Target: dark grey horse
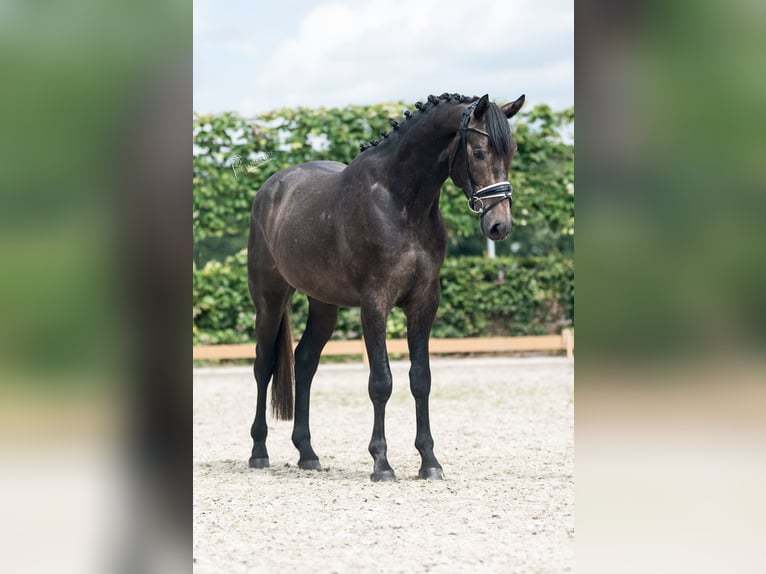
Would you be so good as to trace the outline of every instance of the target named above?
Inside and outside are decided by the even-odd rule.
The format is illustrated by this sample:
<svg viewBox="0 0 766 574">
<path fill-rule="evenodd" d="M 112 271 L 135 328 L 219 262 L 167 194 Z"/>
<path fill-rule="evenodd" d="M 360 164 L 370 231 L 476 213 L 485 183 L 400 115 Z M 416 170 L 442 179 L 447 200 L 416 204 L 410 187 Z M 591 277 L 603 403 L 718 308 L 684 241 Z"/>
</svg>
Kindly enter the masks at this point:
<svg viewBox="0 0 766 574">
<path fill-rule="evenodd" d="M 273 374 L 272 403 L 276 417 L 289 421 L 293 416 L 293 384 L 295 388 L 293 442 L 300 454 L 299 468 L 320 469 L 319 459 L 311 446 L 309 424 L 310 387 L 323 349 L 336 325 L 339 305 L 360 307 L 364 339 L 370 364 L 368 391 L 374 408 L 374 421 L 369 450 L 374 460 L 373 481 L 396 479 L 388 460 L 384 426 L 386 405 L 393 387 L 386 346 L 386 318 L 395 306 L 402 308 L 407 318 L 407 335 L 411 365 L 409 373 L 411 391 L 415 399 L 417 427 L 415 445 L 421 456 L 420 479 L 442 479 L 444 473 L 434 454 L 429 418 L 430 371 L 428 341 L 440 298 L 440 269 L 445 255 L 446 234 L 439 208 L 440 189 L 448 176 L 465 192 L 471 210 L 479 214 L 482 233 L 493 241 L 505 238 L 512 231 L 511 187 L 506 178 L 516 148 L 507 122 L 522 107 L 524 96 L 500 108 L 487 97 L 469 98 L 452 93 L 437 97 L 431 96 L 401 123 L 392 120 L 392 133 L 382 132 L 382 141 L 372 141 L 349 165 L 328 161 L 309 162 L 279 171 L 266 181 L 253 202 L 248 247 L 249 290 L 256 309 L 257 344 L 254 371 L 258 389 L 257 412 L 250 432 L 254 442 L 249 465 L 255 468 L 268 467 L 266 408 L 266 391 Z M 297 289 L 309 297 L 309 314 L 306 329 L 293 355 L 288 313 L 290 297 Z"/>
</svg>

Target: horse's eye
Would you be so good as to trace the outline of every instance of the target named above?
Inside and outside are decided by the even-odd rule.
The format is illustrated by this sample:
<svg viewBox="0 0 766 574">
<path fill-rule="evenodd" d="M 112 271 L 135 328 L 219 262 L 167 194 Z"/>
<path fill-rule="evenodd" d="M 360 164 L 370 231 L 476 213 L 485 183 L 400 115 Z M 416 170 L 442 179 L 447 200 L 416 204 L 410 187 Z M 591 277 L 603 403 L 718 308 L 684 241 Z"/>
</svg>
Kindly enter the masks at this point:
<svg viewBox="0 0 766 574">
<path fill-rule="evenodd" d="M 481 150 L 475 149 L 477 150 L 473 150 L 473 154 L 474 158 L 481 160 L 484 159 L 484 154 Z"/>
</svg>

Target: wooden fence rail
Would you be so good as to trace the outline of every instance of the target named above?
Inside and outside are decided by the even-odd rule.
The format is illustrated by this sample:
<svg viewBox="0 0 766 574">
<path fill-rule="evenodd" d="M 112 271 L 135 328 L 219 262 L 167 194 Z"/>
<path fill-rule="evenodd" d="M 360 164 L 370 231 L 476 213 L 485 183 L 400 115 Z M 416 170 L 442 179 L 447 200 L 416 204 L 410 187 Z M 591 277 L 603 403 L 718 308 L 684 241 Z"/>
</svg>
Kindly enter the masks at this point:
<svg viewBox="0 0 766 574">
<path fill-rule="evenodd" d="M 574 334 L 566 328 L 560 335 L 464 338 L 458 339 L 431 339 L 429 347 L 432 354 L 513 352 L 544 351 L 565 351 L 568 358 L 572 358 L 574 349 Z M 244 344 L 201 346 L 193 346 L 193 360 L 250 359 L 255 357 L 255 344 Z M 366 352 L 363 340 L 329 341 L 321 354 L 324 356 L 362 355 L 365 362 L 367 362 Z M 407 339 L 394 339 L 386 341 L 389 353 L 408 354 Z"/>
</svg>

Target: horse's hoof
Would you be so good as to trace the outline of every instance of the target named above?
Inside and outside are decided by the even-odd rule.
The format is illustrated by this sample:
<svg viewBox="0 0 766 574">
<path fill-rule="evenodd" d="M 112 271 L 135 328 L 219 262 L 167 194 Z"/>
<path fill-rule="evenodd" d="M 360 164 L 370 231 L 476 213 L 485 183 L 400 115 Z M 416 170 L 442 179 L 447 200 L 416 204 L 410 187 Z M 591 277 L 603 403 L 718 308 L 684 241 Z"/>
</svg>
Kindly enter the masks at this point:
<svg viewBox="0 0 766 574">
<path fill-rule="evenodd" d="M 322 470 L 321 464 L 318 459 L 312 460 L 298 461 L 298 468 L 305 470 L 314 470 L 318 471 Z"/>
<path fill-rule="evenodd" d="M 249 468 L 259 469 L 268 468 L 270 465 L 268 457 L 263 457 L 259 458 L 255 457 L 251 457 L 249 460 Z"/>
<path fill-rule="evenodd" d="M 422 468 L 419 472 L 419 478 L 425 480 L 444 480 L 444 474 L 442 468 Z"/>
<path fill-rule="evenodd" d="M 373 472 L 370 476 L 371 481 L 374 482 L 397 481 L 394 471 L 389 469 L 381 471 Z"/>
</svg>

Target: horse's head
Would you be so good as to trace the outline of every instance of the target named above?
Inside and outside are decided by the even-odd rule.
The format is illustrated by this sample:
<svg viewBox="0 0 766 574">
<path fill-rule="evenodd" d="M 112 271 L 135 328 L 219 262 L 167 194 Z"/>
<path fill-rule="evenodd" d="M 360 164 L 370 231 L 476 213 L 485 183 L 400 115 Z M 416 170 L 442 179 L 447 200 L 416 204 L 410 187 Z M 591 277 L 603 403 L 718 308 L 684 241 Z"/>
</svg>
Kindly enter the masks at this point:
<svg viewBox="0 0 766 574">
<path fill-rule="evenodd" d="M 516 149 L 507 120 L 516 114 L 524 103 L 525 95 L 501 107 L 489 101 L 489 95 L 485 95 L 464 110 L 458 131 L 450 147 L 449 173 L 454 182 L 465 192 L 471 210 L 481 215 L 480 224 L 483 235 L 495 241 L 503 239 L 510 233 L 512 226 L 512 188 L 507 180 L 510 164 Z"/>
</svg>

